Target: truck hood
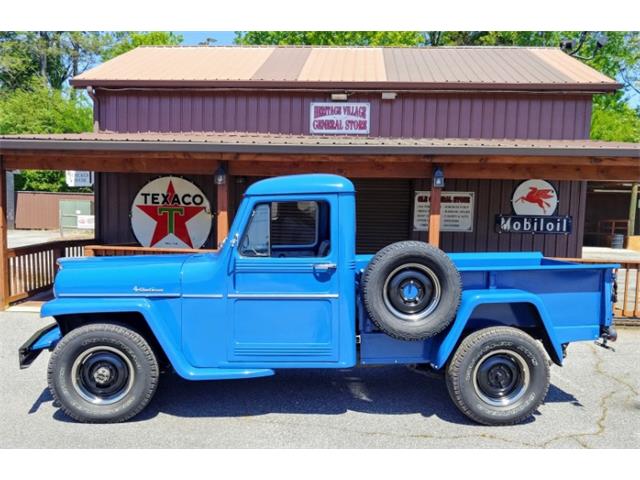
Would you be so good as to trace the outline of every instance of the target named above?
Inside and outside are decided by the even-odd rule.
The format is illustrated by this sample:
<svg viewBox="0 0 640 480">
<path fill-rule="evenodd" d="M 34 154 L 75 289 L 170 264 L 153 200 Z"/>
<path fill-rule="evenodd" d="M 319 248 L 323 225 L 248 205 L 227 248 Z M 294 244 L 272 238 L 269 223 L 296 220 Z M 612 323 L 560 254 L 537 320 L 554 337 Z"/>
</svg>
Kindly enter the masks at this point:
<svg viewBox="0 0 640 480">
<path fill-rule="evenodd" d="M 54 285 L 54 296 L 147 296 L 151 297 L 176 296 L 181 295 L 181 272 L 183 263 L 194 254 L 152 255 L 134 256 L 65 258 L 59 260 L 60 269 L 56 277 Z"/>
</svg>

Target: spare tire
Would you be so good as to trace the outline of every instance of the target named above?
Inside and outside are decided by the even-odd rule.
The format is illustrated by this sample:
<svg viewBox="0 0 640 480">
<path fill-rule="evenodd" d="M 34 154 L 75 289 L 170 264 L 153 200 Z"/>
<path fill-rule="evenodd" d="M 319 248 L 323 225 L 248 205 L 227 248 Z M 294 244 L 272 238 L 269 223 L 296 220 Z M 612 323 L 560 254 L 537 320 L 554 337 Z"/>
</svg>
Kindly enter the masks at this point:
<svg viewBox="0 0 640 480">
<path fill-rule="evenodd" d="M 449 257 L 441 250 L 424 242 L 412 241 L 403 241 L 389 245 L 378 252 L 373 258 L 364 272 L 362 283 L 364 303 L 369 316 L 376 326 L 390 336 L 404 340 L 422 340 L 433 336 L 445 329 L 454 320 L 460 301 L 462 288 L 459 272 Z"/>
</svg>

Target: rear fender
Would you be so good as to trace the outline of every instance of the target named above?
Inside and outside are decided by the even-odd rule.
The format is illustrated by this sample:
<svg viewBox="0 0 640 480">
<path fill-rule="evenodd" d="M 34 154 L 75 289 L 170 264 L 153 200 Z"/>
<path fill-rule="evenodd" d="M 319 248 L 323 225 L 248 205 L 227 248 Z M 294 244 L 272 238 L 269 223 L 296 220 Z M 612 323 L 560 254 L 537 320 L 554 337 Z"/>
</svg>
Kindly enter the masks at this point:
<svg viewBox="0 0 640 480">
<path fill-rule="evenodd" d="M 532 293 L 516 289 L 497 289 L 493 290 L 469 290 L 463 291 L 460 307 L 455 320 L 436 350 L 434 366 L 439 369 L 447 362 L 461 338 L 463 332 L 474 310 L 479 306 L 484 304 L 509 303 L 529 303 L 537 310 L 549 341 L 550 346 L 549 355 L 556 364 L 561 365 L 563 357 L 562 346 L 558 341 L 549 315 L 544 304 L 539 297 Z"/>
</svg>

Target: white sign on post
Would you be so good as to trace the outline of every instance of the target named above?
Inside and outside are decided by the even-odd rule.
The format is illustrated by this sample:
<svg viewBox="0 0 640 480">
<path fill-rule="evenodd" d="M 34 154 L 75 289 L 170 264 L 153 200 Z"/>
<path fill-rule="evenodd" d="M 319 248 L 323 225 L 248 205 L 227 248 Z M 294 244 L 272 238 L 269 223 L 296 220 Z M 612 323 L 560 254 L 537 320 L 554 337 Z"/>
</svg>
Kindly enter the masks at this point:
<svg viewBox="0 0 640 480">
<path fill-rule="evenodd" d="M 475 192 L 455 192 L 443 191 L 441 194 L 441 232 L 473 232 L 474 210 L 474 202 Z M 413 225 L 414 231 L 427 231 L 429 227 L 430 201 L 431 191 L 416 191 L 414 199 L 414 216 Z"/>
<path fill-rule="evenodd" d="M 334 103 L 328 102 L 318 103 L 312 102 L 310 106 L 310 133 L 315 134 L 370 134 L 370 103 Z"/>
<path fill-rule="evenodd" d="M 91 229 L 91 230 L 95 229 L 95 216 L 93 215 L 77 215 L 77 228 L 80 229 Z"/>
<path fill-rule="evenodd" d="M 78 171 L 68 170 L 65 172 L 65 176 L 66 184 L 70 187 L 89 187 L 93 185 L 94 181 L 94 176 L 93 172 L 87 171 Z"/>
</svg>

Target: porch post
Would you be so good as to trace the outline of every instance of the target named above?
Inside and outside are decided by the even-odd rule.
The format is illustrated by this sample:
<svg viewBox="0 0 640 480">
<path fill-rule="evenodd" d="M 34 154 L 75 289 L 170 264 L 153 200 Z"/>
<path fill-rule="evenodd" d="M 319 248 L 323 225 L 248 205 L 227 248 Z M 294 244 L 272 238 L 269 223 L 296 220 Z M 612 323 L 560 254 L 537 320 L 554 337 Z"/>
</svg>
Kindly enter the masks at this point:
<svg viewBox="0 0 640 480">
<path fill-rule="evenodd" d="M 224 167 L 220 166 L 215 175 L 215 181 L 217 189 L 216 208 L 217 208 L 216 223 L 217 240 L 216 247 L 227 237 L 229 229 L 228 216 L 228 176 Z"/>
<path fill-rule="evenodd" d="M 628 232 L 627 232 L 629 236 L 635 235 L 635 222 L 638 206 L 638 183 L 634 183 L 632 186 L 630 202 L 629 209 L 629 223 Z"/>
<path fill-rule="evenodd" d="M 428 234 L 428 243 L 439 248 L 440 236 L 441 201 L 441 191 L 444 184 L 444 176 L 440 168 L 436 167 L 433 171 L 431 188 L 430 201 L 429 227 Z"/>
<path fill-rule="evenodd" d="M 439 247 L 440 233 L 441 199 L 441 188 L 433 186 L 431 190 L 430 201 L 429 230 L 428 243 L 437 247 Z"/>
<path fill-rule="evenodd" d="M 8 305 L 9 291 L 9 273 L 7 251 L 7 221 L 6 217 L 7 213 L 7 205 L 6 174 L 3 157 L 0 155 L 0 310 L 6 309 Z"/>
</svg>

